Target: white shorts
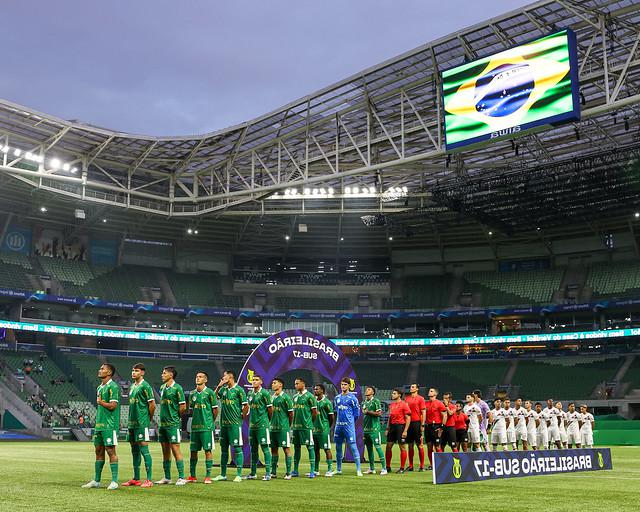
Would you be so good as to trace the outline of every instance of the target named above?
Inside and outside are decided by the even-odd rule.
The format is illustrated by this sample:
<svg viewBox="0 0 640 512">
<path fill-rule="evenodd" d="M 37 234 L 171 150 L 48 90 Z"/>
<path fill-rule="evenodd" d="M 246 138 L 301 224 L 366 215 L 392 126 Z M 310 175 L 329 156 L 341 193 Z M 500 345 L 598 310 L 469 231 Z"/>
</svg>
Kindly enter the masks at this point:
<svg viewBox="0 0 640 512">
<path fill-rule="evenodd" d="M 531 448 L 532 447 L 537 447 L 537 435 L 535 431 L 528 431 L 527 434 L 527 441 Z"/>
<path fill-rule="evenodd" d="M 502 429 L 493 429 L 491 432 L 490 440 L 491 438 L 491 444 L 495 444 L 493 445 L 500 444 L 507 444 L 508 441 L 507 434 L 506 430 Z"/>
<path fill-rule="evenodd" d="M 547 449 L 549 444 L 548 431 L 542 431 L 544 432 L 539 432 L 536 434 L 537 438 L 537 447 L 541 449 Z"/>
<path fill-rule="evenodd" d="M 559 428 L 560 434 L 560 439 L 563 444 L 567 443 L 567 437 L 568 439 L 567 433 L 565 428 Z"/>
<path fill-rule="evenodd" d="M 507 429 L 507 439 L 508 443 L 513 444 L 516 442 L 516 432 L 514 428 L 511 428 Z"/>
<path fill-rule="evenodd" d="M 469 427 L 468 430 L 468 442 L 472 444 L 479 443 L 480 443 L 480 431 L 479 427 Z"/>
<path fill-rule="evenodd" d="M 561 440 L 559 428 L 556 426 L 552 426 L 548 428 L 548 439 L 550 443 L 554 443 Z"/>
<path fill-rule="evenodd" d="M 580 444 L 582 443 L 582 439 L 579 431 L 576 427 L 575 429 L 569 429 L 567 432 L 567 442 L 569 445 Z"/>
<path fill-rule="evenodd" d="M 522 427 L 517 426 L 516 429 L 516 440 L 519 441 L 528 441 L 528 433 L 525 425 L 523 423 Z"/>
<path fill-rule="evenodd" d="M 591 432 L 582 432 L 581 435 L 582 442 L 580 446 L 585 447 L 593 446 L 593 433 Z"/>
</svg>

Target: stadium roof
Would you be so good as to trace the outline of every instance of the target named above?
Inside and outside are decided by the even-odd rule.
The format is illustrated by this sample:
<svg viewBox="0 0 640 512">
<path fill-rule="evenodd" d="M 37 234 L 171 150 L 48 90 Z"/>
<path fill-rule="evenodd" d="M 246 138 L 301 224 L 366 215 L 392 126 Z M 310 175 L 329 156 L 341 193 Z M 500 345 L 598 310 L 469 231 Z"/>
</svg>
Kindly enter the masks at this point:
<svg viewBox="0 0 640 512">
<path fill-rule="evenodd" d="M 589 154 L 629 148 L 629 159 L 635 158 L 634 145 L 639 144 L 640 62 L 640 1 L 543 0 L 428 43 L 243 124 L 200 136 L 155 137 L 127 134 L 73 121 L 66 121 L 0 100 L 0 143 L 11 148 L 0 166 L 2 212 L 44 220 L 37 208 L 48 203 L 48 220 L 68 223 L 81 202 L 89 215 L 82 226 L 118 230 L 127 234 L 176 239 L 185 237 L 185 226 L 198 227 L 199 239 L 233 251 L 272 254 L 300 242 L 313 254 L 324 248 L 384 255 L 392 249 L 389 236 L 397 233 L 392 246 L 428 246 L 440 248 L 480 244 L 539 239 L 539 222 L 552 229 L 545 236 L 556 237 L 629 228 L 628 215 L 640 202 L 625 196 L 618 211 L 597 209 L 599 218 L 588 217 L 593 195 L 578 206 L 575 217 L 557 212 L 555 219 L 530 217 L 529 227 L 509 221 L 529 210 L 516 204 L 506 214 L 453 200 L 451 190 L 500 176 L 510 176 L 514 183 L 521 183 L 527 170 L 551 167 L 562 177 L 564 163 Z M 518 138 L 448 155 L 443 145 L 439 71 L 514 46 L 565 27 L 575 30 L 578 42 L 580 91 L 583 101 L 581 121 Z M 384 229 L 366 229 L 359 216 L 372 214 Z M 550 180 L 533 198 L 546 203 Z M 370 194 L 349 194 L 347 188 L 373 189 Z M 389 196 L 388 189 L 405 190 L 408 197 Z M 307 224 L 307 234 L 295 237 L 300 223 Z M 617 175 L 611 179 L 611 190 L 620 188 Z M 502 196 L 494 195 L 490 202 L 493 206 Z M 108 218 L 109 226 L 100 226 L 101 219 Z M 297 194 L 284 194 L 295 187 Z"/>
</svg>

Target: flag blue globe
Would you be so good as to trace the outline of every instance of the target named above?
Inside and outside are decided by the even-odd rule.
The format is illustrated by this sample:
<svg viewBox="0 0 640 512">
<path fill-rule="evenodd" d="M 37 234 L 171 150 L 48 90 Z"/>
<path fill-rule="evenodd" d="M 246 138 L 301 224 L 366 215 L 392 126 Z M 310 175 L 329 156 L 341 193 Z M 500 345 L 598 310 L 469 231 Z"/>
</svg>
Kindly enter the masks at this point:
<svg viewBox="0 0 640 512">
<path fill-rule="evenodd" d="M 535 86 L 535 81 L 531 68 L 525 63 L 505 64 L 498 66 L 476 80 L 476 91 L 474 97 L 476 111 L 490 117 L 502 117 L 510 115 L 522 107 L 528 100 Z"/>
</svg>

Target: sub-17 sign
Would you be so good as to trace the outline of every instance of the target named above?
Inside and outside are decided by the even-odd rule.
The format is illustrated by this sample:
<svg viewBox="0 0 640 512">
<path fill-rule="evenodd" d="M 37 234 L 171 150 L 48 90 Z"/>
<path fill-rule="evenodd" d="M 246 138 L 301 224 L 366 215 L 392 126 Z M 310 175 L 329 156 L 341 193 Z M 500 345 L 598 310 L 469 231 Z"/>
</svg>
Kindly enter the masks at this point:
<svg viewBox="0 0 640 512">
<path fill-rule="evenodd" d="M 551 474 L 606 470 L 613 469 L 610 448 L 600 449 L 580 449 L 525 451 L 476 452 L 456 453 L 433 453 L 433 484 L 443 484 L 477 481 Z"/>
</svg>

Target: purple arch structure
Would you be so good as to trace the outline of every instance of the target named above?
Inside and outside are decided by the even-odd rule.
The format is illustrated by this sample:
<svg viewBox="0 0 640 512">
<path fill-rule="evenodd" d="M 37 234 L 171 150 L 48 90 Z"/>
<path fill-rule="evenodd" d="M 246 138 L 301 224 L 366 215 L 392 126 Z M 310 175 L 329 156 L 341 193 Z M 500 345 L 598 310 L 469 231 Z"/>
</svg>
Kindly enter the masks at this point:
<svg viewBox="0 0 640 512">
<path fill-rule="evenodd" d="M 320 334 L 304 330 L 286 330 L 268 337 L 259 345 L 254 350 L 245 363 L 238 378 L 238 382 L 248 392 L 251 388 L 251 376 L 258 373 L 263 379 L 264 387 L 269 390 L 273 379 L 287 372 L 298 369 L 305 369 L 318 372 L 336 387 L 339 393 L 340 387 L 340 380 L 344 377 L 350 378 L 352 382 L 351 390 L 356 394 L 358 401 L 362 401 L 361 389 L 355 372 L 349 360 L 335 343 Z M 363 454 L 362 416 L 356 423 L 356 435 L 359 452 Z M 245 461 L 249 461 L 250 449 L 248 443 L 243 446 Z M 243 422 L 243 438 L 248 440 L 248 422 Z M 353 460 L 353 456 L 347 446 L 344 460 Z M 314 383 L 308 383 L 309 388 Z"/>
</svg>

